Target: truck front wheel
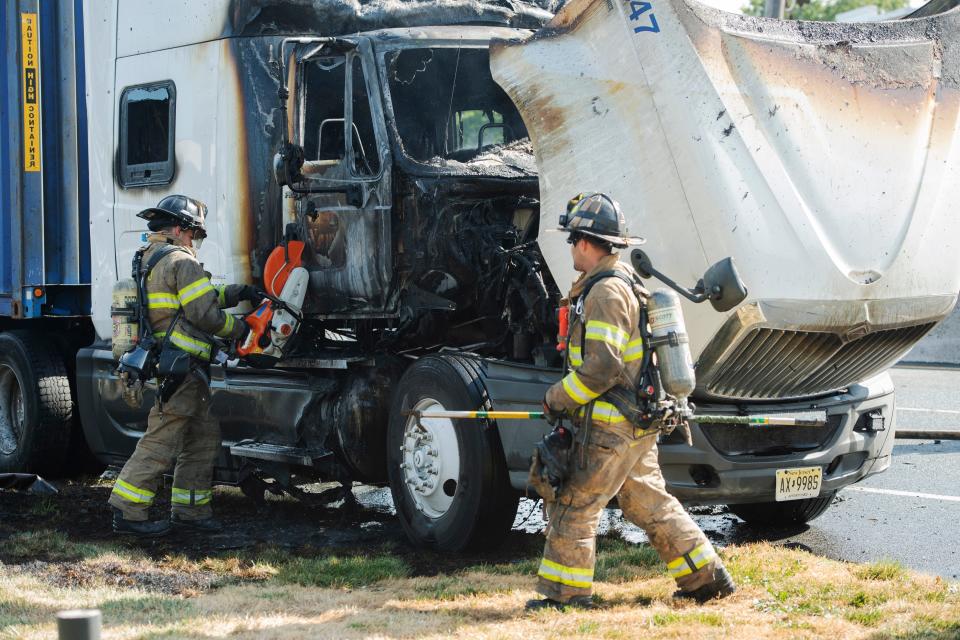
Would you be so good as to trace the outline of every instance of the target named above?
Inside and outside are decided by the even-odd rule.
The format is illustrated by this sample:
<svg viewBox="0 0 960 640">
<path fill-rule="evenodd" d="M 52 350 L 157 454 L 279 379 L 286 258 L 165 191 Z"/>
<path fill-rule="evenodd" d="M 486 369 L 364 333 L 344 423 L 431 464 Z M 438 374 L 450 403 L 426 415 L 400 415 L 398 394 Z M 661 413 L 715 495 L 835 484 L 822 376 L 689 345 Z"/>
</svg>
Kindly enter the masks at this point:
<svg viewBox="0 0 960 640">
<path fill-rule="evenodd" d="M 411 411 L 473 410 L 484 409 L 483 387 L 474 361 L 457 356 L 429 356 L 414 363 L 402 377 L 394 394 L 388 430 L 388 471 L 395 508 L 406 534 L 415 545 L 454 552 L 497 545 L 509 531 L 516 513 L 519 497 L 510 485 L 498 432 L 479 420 L 453 420 L 442 418 L 424 418 L 418 422 L 414 416 L 405 414 Z"/>
<path fill-rule="evenodd" d="M 836 490 L 814 498 L 780 502 L 771 502 L 728 505 L 729 510 L 750 525 L 755 526 L 790 527 L 805 524 L 823 514 L 833 502 Z"/>
<path fill-rule="evenodd" d="M 56 350 L 41 340 L 41 336 L 27 331 L 0 332 L 0 472 L 62 473 L 71 434 L 74 406 L 67 372 L 62 358 Z"/>
</svg>

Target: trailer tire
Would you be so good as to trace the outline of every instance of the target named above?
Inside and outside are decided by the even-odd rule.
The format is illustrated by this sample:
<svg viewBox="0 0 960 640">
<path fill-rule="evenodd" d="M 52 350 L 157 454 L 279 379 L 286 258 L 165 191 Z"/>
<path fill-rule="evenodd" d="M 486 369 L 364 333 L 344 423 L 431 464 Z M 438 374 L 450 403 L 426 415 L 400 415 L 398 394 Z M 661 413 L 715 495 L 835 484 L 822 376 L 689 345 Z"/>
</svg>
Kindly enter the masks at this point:
<svg viewBox="0 0 960 640">
<path fill-rule="evenodd" d="M 460 356 L 431 356 L 419 359 L 403 375 L 393 396 L 387 442 L 389 480 L 397 514 L 408 537 L 415 545 L 440 551 L 457 552 L 497 546 L 511 529 L 520 497 L 511 487 L 498 431 L 477 420 L 425 419 L 423 429 L 417 428 L 415 418 L 403 415 L 412 409 L 459 409 L 484 407 L 485 393 L 476 362 Z"/>
<path fill-rule="evenodd" d="M 804 499 L 784 502 L 770 502 L 728 505 L 729 510 L 750 525 L 758 527 L 787 527 L 805 524 L 820 516 L 830 507 L 837 492 L 831 491 L 815 498 Z"/>
<path fill-rule="evenodd" d="M 50 341 L 33 332 L 19 330 L 0 333 L 0 472 L 42 473 L 60 476 L 63 472 L 72 432 L 74 413 L 74 404 L 67 370 L 63 358 Z"/>
</svg>

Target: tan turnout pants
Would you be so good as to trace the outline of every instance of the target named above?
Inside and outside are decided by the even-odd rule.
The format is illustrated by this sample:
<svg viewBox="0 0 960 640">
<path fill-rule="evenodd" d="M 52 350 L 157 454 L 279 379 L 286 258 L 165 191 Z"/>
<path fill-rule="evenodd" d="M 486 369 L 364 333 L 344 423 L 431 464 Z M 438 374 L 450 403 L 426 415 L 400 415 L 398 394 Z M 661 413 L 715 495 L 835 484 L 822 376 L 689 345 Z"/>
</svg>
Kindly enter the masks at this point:
<svg viewBox="0 0 960 640">
<path fill-rule="evenodd" d="M 629 422 L 614 426 L 593 424 L 585 450 L 585 468 L 580 469 L 581 447 L 579 434 L 571 462 L 572 476 L 562 488 L 556 502 L 546 504 L 549 521 L 543 558 L 538 574 L 538 590 L 543 596 L 565 603 L 575 596 L 591 596 L 595 564 L 595 538 L 602 511 L 615 495 L 626 519 L 642 528 L 681 589 L 691 591 L 713 580 L 715 569 L 722 565 L 711 544 L 676 499 L 667 492 L 657 459 L 656 435 L 634 438 L 634 428 Z"/>
<path fill-rule="evenodd" d="M 194 520 L 211 517 L 212 478 L 214 465 L 221 447 L 220 423 L 209 415 L 210 391 L 207 381 L 196 373 L 191 373 L 161 408 L 158 400 L 149 413 L 147 430 L 138 443 L 134 453 L 124 466 L 115 484 L 108 503 L 121 511 L 125 520 L 145 521 L 162 476 L 175 462 L 173 486 L 171 496 L 171 511 L 181 519 Z"/>
</svg>

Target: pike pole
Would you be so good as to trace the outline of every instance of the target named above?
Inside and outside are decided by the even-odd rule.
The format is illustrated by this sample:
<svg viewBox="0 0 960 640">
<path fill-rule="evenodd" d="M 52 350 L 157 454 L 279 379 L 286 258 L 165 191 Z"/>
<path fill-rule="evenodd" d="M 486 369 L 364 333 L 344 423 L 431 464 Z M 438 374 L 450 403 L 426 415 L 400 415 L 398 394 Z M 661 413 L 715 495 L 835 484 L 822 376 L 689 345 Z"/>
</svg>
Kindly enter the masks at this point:
<svg viewBox="0 0 960 640">
<path fill-rule="evenodd" d="M 692 415 L 689 419 L 698 423 L 715 424 L 742 425 L 757 427 L 770 426 L 822 427 L 827 425 L 825 420 L 816 419 L 790 418 L 771 416 L 736 416 L 714 415 Z M 403 415 L 416 417 L 418 420 L 428 418 L 466 419 L 539 420 L 545 419 L 544 412 L 540 411 L 406 411 Z"/>
</svg>

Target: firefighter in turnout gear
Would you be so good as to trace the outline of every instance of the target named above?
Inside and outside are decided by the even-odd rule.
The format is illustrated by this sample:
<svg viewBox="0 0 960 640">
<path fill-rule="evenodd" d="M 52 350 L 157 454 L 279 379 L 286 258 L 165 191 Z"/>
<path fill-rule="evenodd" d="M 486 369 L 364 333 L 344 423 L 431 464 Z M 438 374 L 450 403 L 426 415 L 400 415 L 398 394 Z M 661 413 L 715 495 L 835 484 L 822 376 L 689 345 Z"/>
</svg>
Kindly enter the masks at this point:
<svg viewBox="0 0 960 640">
<path fill-rule="evenodd" d="M 638 285 L 632 268 L 619 261 L 616 249 L 644 242 L 628 236 L 620 205 L 604 194 L 590 194 L 572 199 L 561 221 L 561 231 L 567 232 L 575 269 L 582 274 L 569 292 L 570 320 L 566 376 L 545 393 L 544 410 L 553 425 L 559 417 L 570 417 L 576 429 L 565 457 L 555 446 L 541 454 L 540 444 L 531 469 L 531 483 L 543 496 L 549 522 L 544 553 L 538 574 L 538 591 L 545 598 L 528 602 L 527 609 L 591 605 L 595 560 L 595 536 L 603 509 L 615 495 L 626 519 L 643 528 L 680 589 L 674 595 L 701 602 L 733 593 L 735 586 L 709 541 L 673 496 L 667 493 L 657 458 L 657 426 L 646 429 L 627 421 L 605 393 L 616 384 L 635 385 L 642 367 L 645 344 L 639 328 L 641 302 L 648 294 Z M 544 479 L 545 459 L 562 458 L 566 461 L 566 476 L 555 495 Z M 544 442 L 561 440 L 556 429 Z M 613 277 L 613 272 L 620 272 L 628 278 Z"/>
<path fill-rule="evenodd" d="M 236 306 L 241 300 L 260 301 L 259 291 L 251 285 L 214 286 L 195 255 L 205 235 L 205 204 L 178 194 L 164 198 L 157 206 L 137 214 L 147 221 L 151 233 L 139 263 L 150 270 L 146 275 L 146 315 L 156 343 L 162 343 L 157 371 L 158 397 L 148 416 L 147 429 L 117 478 L 108 502 L 114 509 L 113 528 L 116 532 L 147 536 L 166 534 L 172 525 L 212 532 L 222 528 L 212 515 L 211 504 L 213 467 L 221 447 L 220 423 L 208 413 L 210 401 L 209 366 L 217 351 L 217 338 L 230 342 L 243 338 L 247 324 L 222 310 Z M 161 479 L 174 463 L 170 520 L 148 521 L 148 513 Z M 141 273 L 134 273 L 133 278 L 139 282 Z"/>
</svg>

